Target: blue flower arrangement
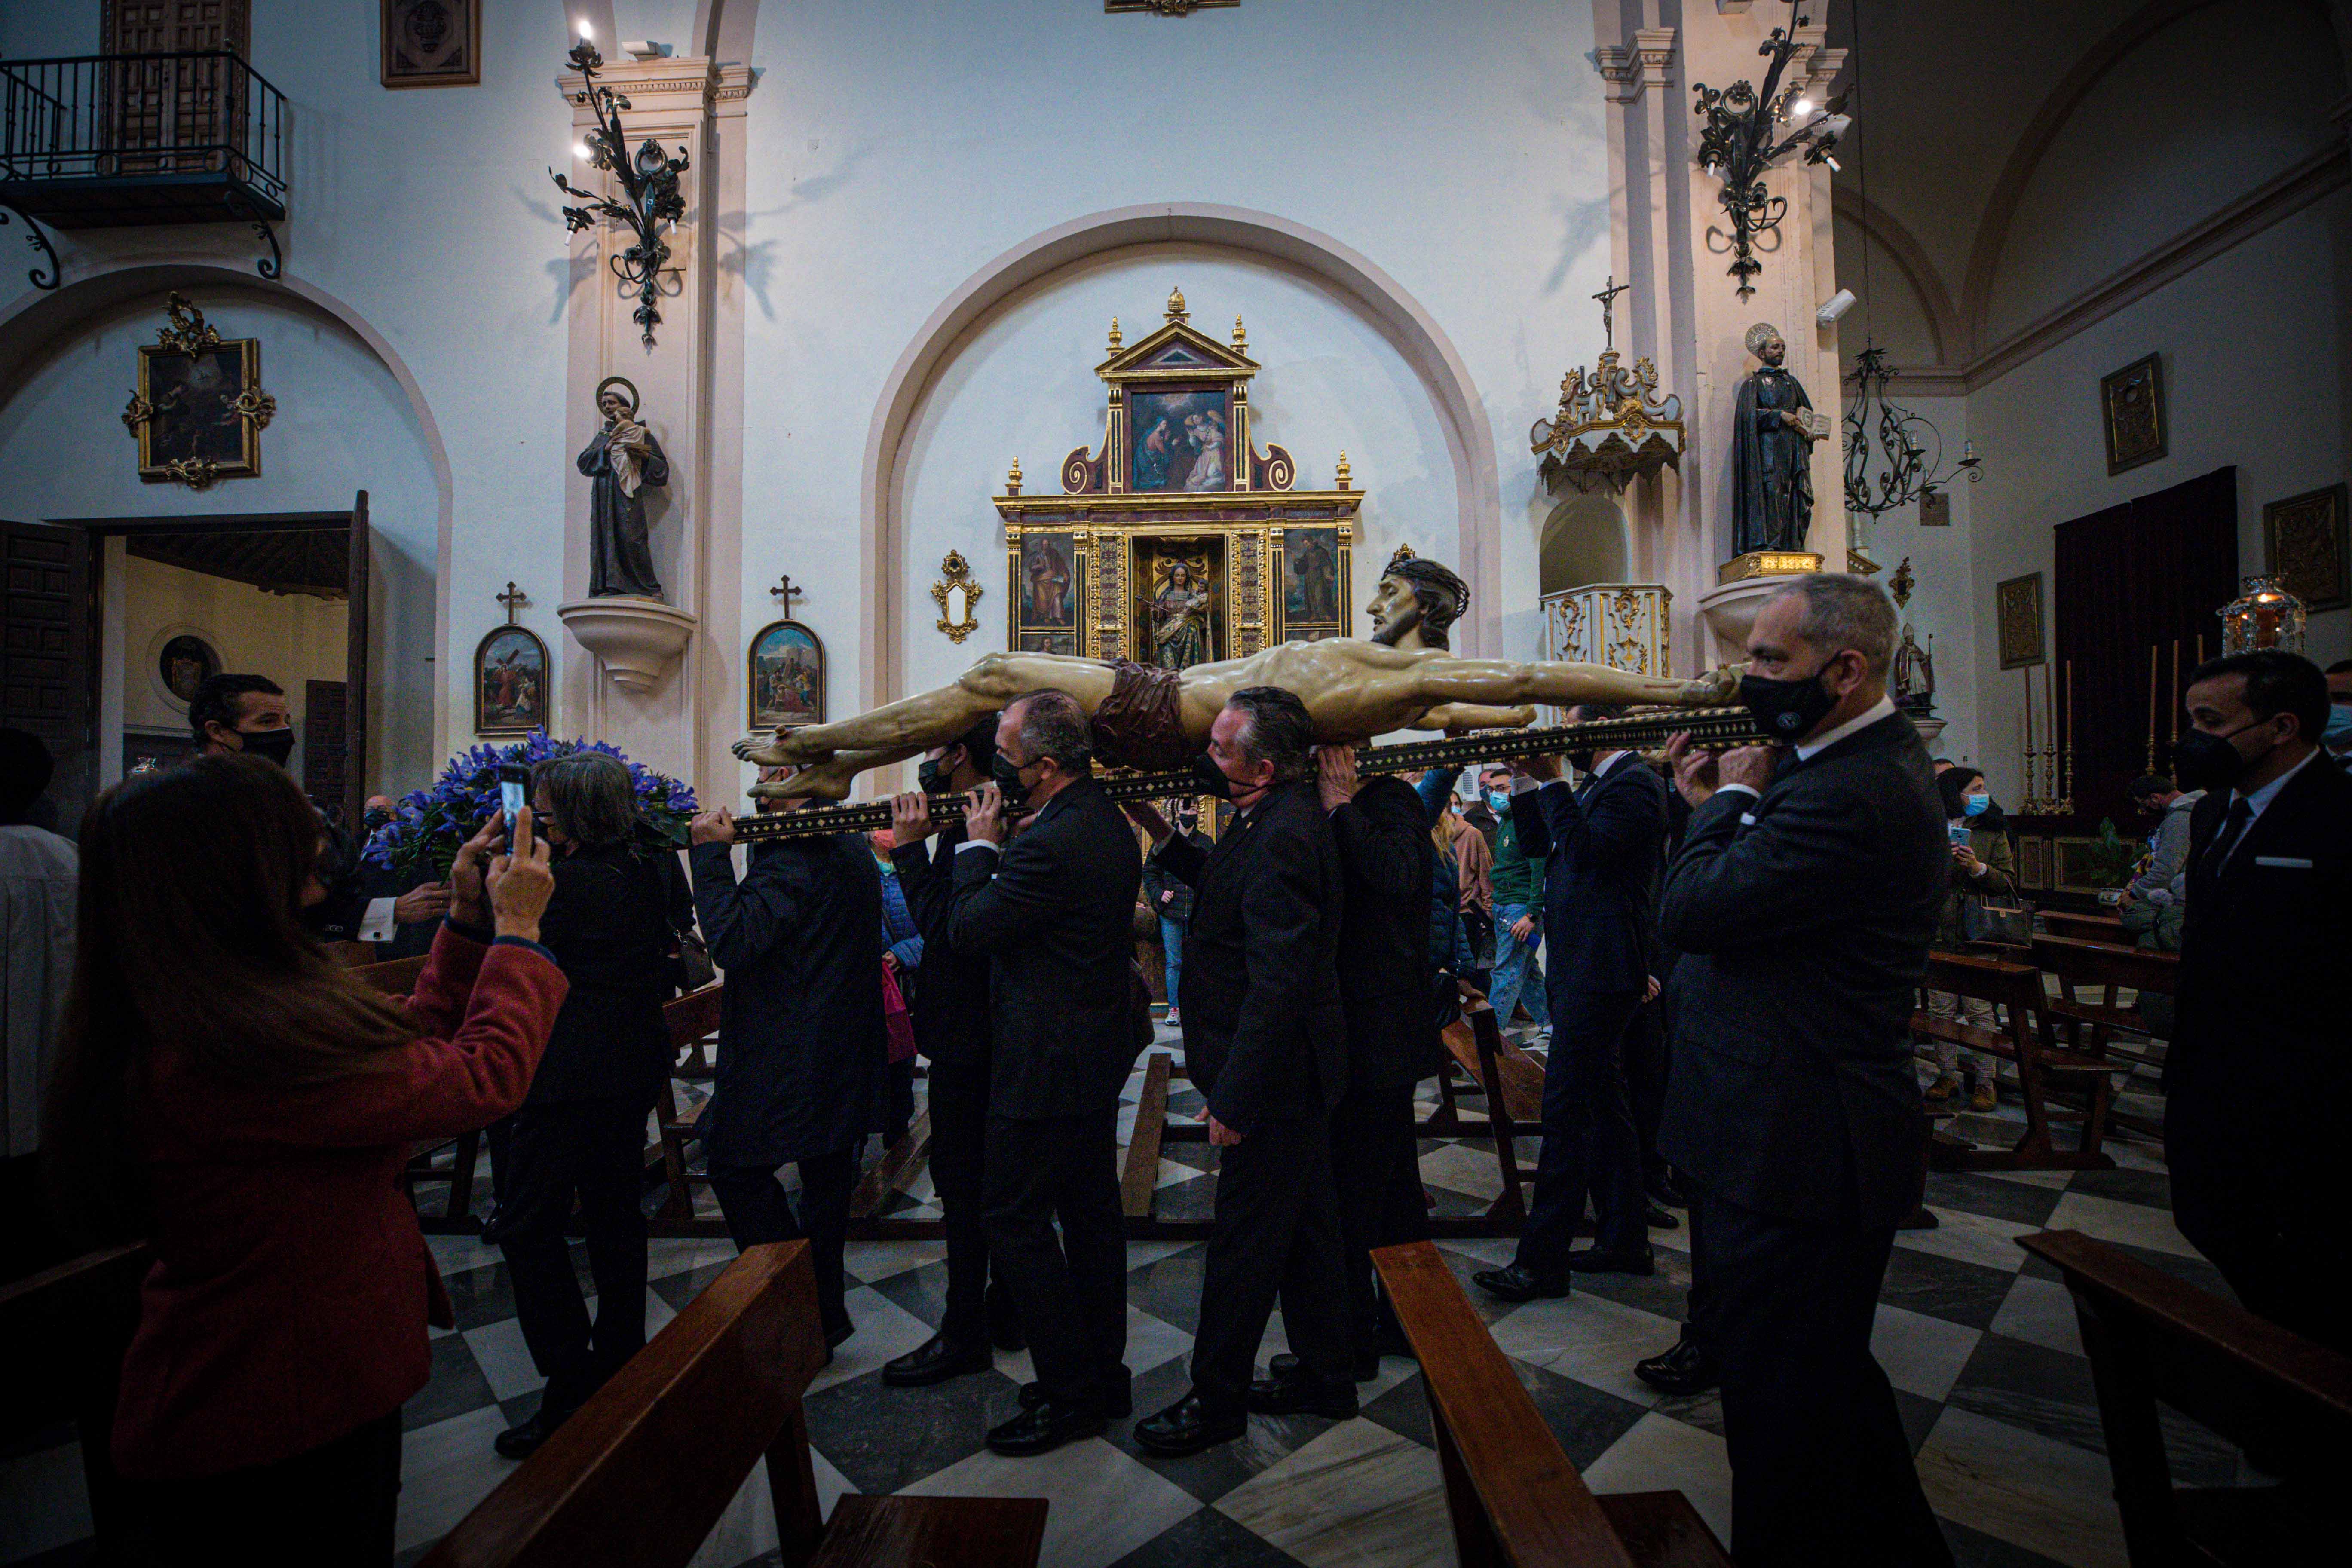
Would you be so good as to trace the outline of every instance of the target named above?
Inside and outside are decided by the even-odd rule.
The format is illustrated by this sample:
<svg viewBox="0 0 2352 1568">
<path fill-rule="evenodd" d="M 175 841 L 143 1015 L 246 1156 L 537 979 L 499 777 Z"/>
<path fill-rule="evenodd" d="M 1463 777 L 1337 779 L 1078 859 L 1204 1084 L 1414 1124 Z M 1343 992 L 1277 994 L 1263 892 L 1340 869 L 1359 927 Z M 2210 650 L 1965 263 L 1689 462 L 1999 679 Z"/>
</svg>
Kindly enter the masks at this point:
<svg viewBox="0 0 2352 1568">
<path fill-rule="evenodd" d="M 689 821 L 698 807 L 691 787 L 643 766 L 605 743 L 552 740 L 540 728 L 522 740 L 502 747 L 479 743 L 452 758 L 431 785 L 402 798 L 391 821 L 372 834 L 363 855 L 369 862 L 404 876 L 446 880 L 459 847 L 500 805 L 498 769 L 507 763 L 532 764 L 580 752 L 595 752 L 614 756 L 628 766 L 638 805 L 640 839 L 648 848 L 675 849 L 688 845 Z"/>
</svg>

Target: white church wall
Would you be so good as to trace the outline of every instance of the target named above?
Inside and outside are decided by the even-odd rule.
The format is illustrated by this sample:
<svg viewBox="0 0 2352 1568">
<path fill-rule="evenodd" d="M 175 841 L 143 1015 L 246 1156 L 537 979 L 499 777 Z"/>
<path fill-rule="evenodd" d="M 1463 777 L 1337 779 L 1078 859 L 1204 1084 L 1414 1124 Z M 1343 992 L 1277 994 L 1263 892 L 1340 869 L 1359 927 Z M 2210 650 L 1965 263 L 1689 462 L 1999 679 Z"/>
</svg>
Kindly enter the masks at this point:
<svg viewBox="0 0 2352 1568">
<path fill-rule="evenodd" d="M 352 510 L 356 491 L 367 489 L 374 531 L 370 749 L 371 778 L 385 788 L 405 789 L 421 783 L 433 745 L 431 717 L 438 514 L 436 487 L 406 399 L 379 360 L 346 329 L 282 292 L 257 287 L 200 293 L 207 322 L 226 337 L 259 339 L 262 384 L 278 401 L 276 416 L 261 436 L 261 474 L 218 481 L 203 492 L 138 478 L 136 447 L 118 417 L 137 379 L 137 351 L 164 321 L 160 296 L 89 318 L 36 369 L 0 411 L 0 515 L 22 520 L 233 516 Z M 288 671 L 259 664 L 253 668 L 296 689 Z M 115 742 L 100 729 L 100 758 L 111 766 Z M 276 648 L 265 638 L 251 645 L 256 658 Z M 133 638 L 132 661 L 145 644 Z"/>
<path fill-rule="evenodd" d="M 1969 400 L 1969 426 L 1986 457 L 1987 479 L 1972 490 L 1972 609 L 1981 629 L 1975 652 L 1978 729 L 1990 754 L 1984 765 L 2005 801 L 2020 795 L 2014 754 L 2021 701 L 2019 674 L 1999 672 L 1993 607 L 1996 583 L 2030 572 L 2052 572 L 2053 525 L 2232 464 L 2238 467 L 2239 572 L 2260 572 L 2264 553 L 2261 510 L 2265 503 L 2346 478 L 2345 309 L 2347 224 L 2352 221 L 2352 194 L 2339 191 L 1978 390 Z M 2168 407 L 2168 456 L 2110 478 L 2106 472 L 2098 388 L 2100 377 L 2153 351 L 2161 354 Z M 2311 618 L 2308 652 L 2323 665 L 2352 653 L 2352 614 L 2337 610 Z"/>
</svg>

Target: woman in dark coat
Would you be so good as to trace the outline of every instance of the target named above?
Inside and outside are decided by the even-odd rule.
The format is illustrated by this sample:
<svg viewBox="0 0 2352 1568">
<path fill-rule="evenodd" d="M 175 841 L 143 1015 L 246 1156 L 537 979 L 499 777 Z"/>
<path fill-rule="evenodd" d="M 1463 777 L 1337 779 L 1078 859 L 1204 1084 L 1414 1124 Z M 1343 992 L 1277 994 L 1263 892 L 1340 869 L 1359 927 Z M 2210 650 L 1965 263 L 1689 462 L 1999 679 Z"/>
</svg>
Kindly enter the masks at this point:
<svg viewBox="0 0 2352 1568">
<path fill-rule="evenodd" d="M 738 1247 L 803 1237 L 810 1240 L 821 1321 L 830 1346 L 854 1332 L 844 1304 L 843 1247 L 863 1139 L 884 1127 L 887 1098 L 887 1047 L 882 1004 L 880 879 L 869 845 L 858 835 L 811 836 L 754 848 L 740 883 L 733 874 L 731 816 L 723 809 L 702 813 L 692 823 L 692 878 L 703 935 L 725 981 L 713 1094 L 702 1120 L 711 1184 Z M 787 1163 L 797 1164 L 802 1196 L 796 1219 L 774 1173 Z"/>
<path fill-rule="evenodd" d="M 673 936 L 660 862 L 636 849 L 637 811 L 628 768 L 613 755 L 585 752 L 541 763 L 532 771 L 533 812 L 554 851 L 555 892 L 543 921 L 541 939 L 572 986 L 524 1105 L 509 1119 L 494 1167 L 498 1201 L 484 1238 L 500 1245 L 511 1273 L 520 1329 L 537 1368 L 549 1380 L 537 1412 L 495 1439 L 496 1451 L 510 1459 L 527 1457 L 646 1342 L 646 1226 L 640 1198 L 648 1120 L 671 1058 L 661 1009 L 671 993 Z M 593 1328 L 564 1234 L 577 1194 L 598 1304 Z"/>
</svg>

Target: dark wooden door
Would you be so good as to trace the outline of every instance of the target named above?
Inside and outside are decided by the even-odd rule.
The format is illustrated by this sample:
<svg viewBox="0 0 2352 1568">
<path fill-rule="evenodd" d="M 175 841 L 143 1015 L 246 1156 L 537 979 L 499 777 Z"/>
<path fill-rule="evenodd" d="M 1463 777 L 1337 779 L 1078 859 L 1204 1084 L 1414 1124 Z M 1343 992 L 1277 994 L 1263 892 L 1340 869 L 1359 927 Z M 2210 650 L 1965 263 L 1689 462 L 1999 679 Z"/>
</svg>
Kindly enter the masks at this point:
<svg viewBox="0 0 2352 1568">
<path fill-rule="evenodd" d="M 86 540 L 79 531 L 57 526 L 0 521 L 0 579 L 5 582 L 0 612 L 0 725 L 25 730 L 43 739 L 57 759 L 57 781 L 52 787 L 61 829 L 72 830 L 89 795 L 88 611 Z"/>
<path fill-rule="evenodd" d="M 371 792 L 369 760 L 369 681 L 371 616 L 370 595 L 373 537 L 368 517 L 368 491 L 356 491 L 348 535 L 347 659 L 343 712 L 344 756 L 343 802 L 346 822 L 356 825 L 362 816 L 365 796 Z"/>
<path fill-rule="evenodd" d="M 305 682 L 303 748 L 303 791 L 315 804 L 341 806 L 346 798 L 350 764 L 346 751 L 346 685 L 341 681 L 310 679 Z"/>
<path fill-rule="evenodd" d="M 121 161 L 124 172 L 184 172 L 221 166 L 222 148 L 235 142 L 241 130 L 241 79 L 217 61 L 127 58 L 109 68 L 115 145 L 126 152 L 143 149 L 184 149 Z M 101 54 L 121 57 L 156 57 L 226 48 L 249 59 L 249 0 L 102 0 Z"/>
</svg>

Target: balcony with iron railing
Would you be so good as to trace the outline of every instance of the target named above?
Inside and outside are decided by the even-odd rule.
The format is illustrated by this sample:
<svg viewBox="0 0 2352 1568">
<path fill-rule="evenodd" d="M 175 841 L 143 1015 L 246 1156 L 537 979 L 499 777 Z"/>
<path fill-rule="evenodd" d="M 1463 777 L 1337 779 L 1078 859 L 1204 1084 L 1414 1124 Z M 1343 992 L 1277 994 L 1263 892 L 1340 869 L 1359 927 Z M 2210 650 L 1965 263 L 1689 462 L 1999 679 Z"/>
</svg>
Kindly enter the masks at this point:
<svg viewBox="0 0 2352 1568">
<path fill-rule="evenodd" d="M 227 222 L 248 222 L 271 248 L 259 268 L 266 278 L 278 275 L 278 247 L 272 226 L 287 216 L 289 190 L 285 169 L 286 97 L 231 50 L 0 60 L 0 204 L 28 219 L 30 243 L 49 257 L 48 277 L 31 273 L 36 286 L 56 288 L 58 263 L 39 224 L 68 229 Z"/>
</svg>

